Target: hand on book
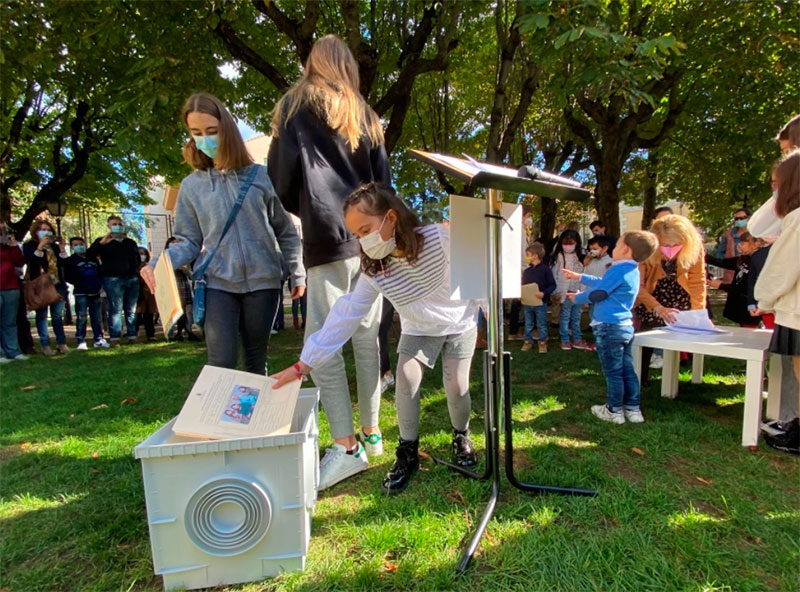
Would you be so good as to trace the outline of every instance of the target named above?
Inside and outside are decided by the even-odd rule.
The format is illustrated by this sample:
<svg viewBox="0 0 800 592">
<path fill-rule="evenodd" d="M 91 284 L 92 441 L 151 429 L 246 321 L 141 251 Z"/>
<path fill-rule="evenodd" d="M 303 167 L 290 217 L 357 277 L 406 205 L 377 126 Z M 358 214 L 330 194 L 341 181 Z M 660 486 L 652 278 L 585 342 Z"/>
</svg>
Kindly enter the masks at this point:
<svg viewBox="0 0 800 592">
<path fill-rule="evenodd" d="M 269 376 L 276 381 L 272 388 L 277 389 L 294 380 L 304 380 L 306 376 L 312 369 L 311 367 L 300 361 L 299 362 L 277 373 Z"/>
</svg>

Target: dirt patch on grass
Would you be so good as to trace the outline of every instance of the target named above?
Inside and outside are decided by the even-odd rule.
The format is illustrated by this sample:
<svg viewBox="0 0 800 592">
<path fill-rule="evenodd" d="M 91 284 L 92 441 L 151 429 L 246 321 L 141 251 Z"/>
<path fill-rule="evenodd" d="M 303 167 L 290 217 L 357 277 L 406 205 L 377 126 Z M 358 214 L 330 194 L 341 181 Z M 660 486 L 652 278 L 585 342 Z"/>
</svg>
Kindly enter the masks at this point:
<svg viewBox="0 0 800 592">
<path fill-rule="evenodd" d="M 12 445 L 0 447 L 0 462 L 4 462 L 12 459 L 22 454 L 23 454 L 22 445 Z"/>
</svg>

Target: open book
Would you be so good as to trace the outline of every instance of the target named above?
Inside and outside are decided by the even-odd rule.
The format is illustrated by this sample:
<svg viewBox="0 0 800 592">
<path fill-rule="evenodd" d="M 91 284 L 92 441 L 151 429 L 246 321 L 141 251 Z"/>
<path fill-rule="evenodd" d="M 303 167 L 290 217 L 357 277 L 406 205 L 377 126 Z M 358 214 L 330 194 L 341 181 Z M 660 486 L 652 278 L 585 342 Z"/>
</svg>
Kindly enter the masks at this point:
<svg viewBox="0 0 800 592">
<path fill-rule="evenodd" d="M 207 365 L 202 370 L 193 386 L 173 427 L 174 434 L 183 436 L 210 439 L 227 439 L 258 436 L 280 435 L 289 433 L 300 386 L 300 381 L 294 381 L 276 390 L 271 389 L 276 381 L 268 377 L 235 370 L 221 368 Z"/>
<path fill-rule="evenodd" d="M 518 169 L 510 168 L 488 163 L 479 162 L 468 156 L 464 159 L 441 154 L 411 149 L 409 152 L 411 156 L 430 165 L 434 168 L 460 180 L 478 187 L 485 187 L 505 191 L 573 201 L 587 201 L 591 194 L 588 190 L 577 187 L 536 180 L 520 176 Z"/>
<path fill-rule="evenodd" d="M 170 330 L 183 314 L 183 311 L 174 271 L 168 251 L 166 249 L 158 259 L 154 271 L 156 286 L 155 295 L 156 303 L 165 335 L 169 334 Z"/>
<path fill-rule="evenodd" d="M 675 314 L 676 319 L 674 323 L 665 325 L 665 329 L 672 331 L 693 334 L 724 334 L 729 332 L 715 327 L 709 318 L 706 309 L 698 310 L 681 311 Z"/>
</svg>

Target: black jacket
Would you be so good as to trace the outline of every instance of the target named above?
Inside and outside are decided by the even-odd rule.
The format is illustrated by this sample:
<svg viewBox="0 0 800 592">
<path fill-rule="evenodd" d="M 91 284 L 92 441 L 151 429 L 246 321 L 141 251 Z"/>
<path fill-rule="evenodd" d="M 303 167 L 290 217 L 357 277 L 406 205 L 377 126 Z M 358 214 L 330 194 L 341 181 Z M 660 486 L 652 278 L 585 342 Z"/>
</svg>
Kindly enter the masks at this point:
<svg viewBox="0 0 800 592">
<path fill-rule="evenodd" d="M 753 317 L 749 314 L 747 306 L 748 280 L 750 269 L 751 259 L 750 255 L 727 258 L 717 258 L 706 254 L 706 263 L 723 269 L 735 271 L 733 282 L 720 284 L 719 288 L 728 294 L 723 312 L 723 317 L 742 325 L 753 325 L 759 322 L 759 317 Z"/>
<path fill-rule="evenodd" d="M 137 243 L 128 237 L 120 240 L 114 239 L 104 245 L 99 242 L 103 239 L 97 238 L 87 250 L 86 256 L 90 258 L 98 258 L 102 265 L 102 273 L 104 277 L 116 277 L 126 279 L 137 277 L 140 264 L 140 258 Z"/>
<path fill-rule="evenodd" d="M 375 181 L 390 185 L 391 181 L 387 155 L 384 146 L 371 146 L 365 136 L 355 152 L 351 151 L 342 138 L 314 113 L 306 108 L 302 108 L 286 122 L 278 137 L 273 137 L 268 154 L 268 174 L 285 209 L 301 218 L 305 266 L 308 268 L 360 255 L 360 248 L 357 239 L 349 233 L 344 223 L 343 201 L 362 184 Z"/>
<path fill-rule="evenodd" d="M 82 257 L 76 254 L 74 254 L 64 260 L 63 264 L 65 278 L 67 282 L 73 285 L 73 293 L 77 295 L 98 295 L 102 288 L 101 264 L 95 259 L 88 256 Z"/>
</svg>

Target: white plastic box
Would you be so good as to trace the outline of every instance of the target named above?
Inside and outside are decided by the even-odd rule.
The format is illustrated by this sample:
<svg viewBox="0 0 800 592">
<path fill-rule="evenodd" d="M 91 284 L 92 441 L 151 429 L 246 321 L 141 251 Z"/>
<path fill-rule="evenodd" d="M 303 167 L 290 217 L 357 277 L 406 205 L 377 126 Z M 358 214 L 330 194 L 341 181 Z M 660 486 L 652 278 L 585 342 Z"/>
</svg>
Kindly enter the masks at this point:
<svg viewBox="0 0 800 592">
<path fill-rule="evenodd" d="M 209 441 L 177 436 L 172 432 L 173 419 L 136 447 L 134 456 L 141 460 L 154 568 L 155 574 L 163 576 L 165 590 L 178 588 L 193 589 L 253 581 L 304 568 L 310 534 L 311 518 L 317 495 L 318 473 L 318 388 L 300 390 L 290 433 L 286 435 Z"/>
</svg>

